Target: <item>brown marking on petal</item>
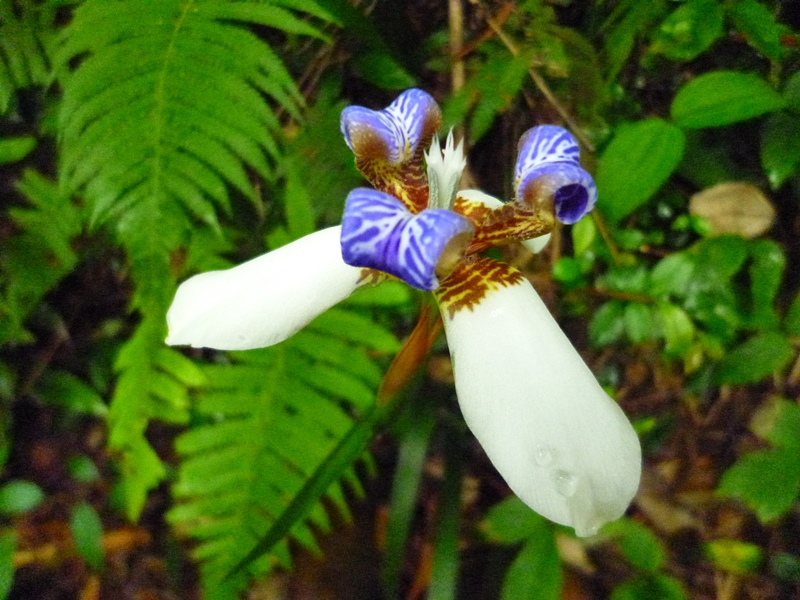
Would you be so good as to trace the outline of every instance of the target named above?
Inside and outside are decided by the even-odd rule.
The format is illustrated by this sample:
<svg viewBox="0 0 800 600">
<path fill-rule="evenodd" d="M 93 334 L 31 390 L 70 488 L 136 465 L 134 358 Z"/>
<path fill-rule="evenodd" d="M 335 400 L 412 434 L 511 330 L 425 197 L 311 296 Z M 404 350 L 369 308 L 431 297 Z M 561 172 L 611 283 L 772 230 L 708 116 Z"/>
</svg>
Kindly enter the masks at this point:
<svg viewBox="0 0 800 600">
<path fill-rule="evenodd" d="M 366 268 L 362 268 L 357 283 L 357 287 L 364 285 L 376 285 L 395 278 L 386 273 L 383 272 L 376 269 Z"/>
<path fill-rule="evenodd" d="M 453 211 L 469 219 L 477 229 L 489 215 L 494 210 L 482 203 L 465 198 L 457 195 L 453 205 Z"/>
<path fill-rule="evenodd" d="M 495 245 L 515 241 L 522 241 L 540 236 L 552 231 L 555 224 L 555 217 L 552 202 L 539 204 L 532 207 L 518 202 L 509 202 L 500 207 L 489 212 L 477 229 L 475 237 L 466 253 L 473 254 Z"/>
<path fill-rule="evenodd" d="M 505 264 L 489 258 L 482 257 L 467 260 L 459 264 L 450 276 L 439 287 L 434 293 L 443 312 L 446 310 L 451 320 L 458 311 L 465 309 L 471 310 L 492 291 L 517 284 L 523 282 L 523 276 L 519 271 Z"/>
<path fill-rule="evenodd" d="M 356 161 L 356 167 L 377 190 L 387 193 L 401 200 L 412 213 L 418 213 L 427 207 L 429 194 L 426 168 L 424 164 L 424 151 L 429 147 L 433 137 L 441 127 L 442 119 L 441 112 L 436 105 L 423 115 L 423 123 L 418 144 L 412 155 L 410 146 L 402 149 L 400 162 L 392 163 L 389 159 L 391 152 L 383 138 L 368 128 L 353 129 L 350 134 Z"/>
</svg>

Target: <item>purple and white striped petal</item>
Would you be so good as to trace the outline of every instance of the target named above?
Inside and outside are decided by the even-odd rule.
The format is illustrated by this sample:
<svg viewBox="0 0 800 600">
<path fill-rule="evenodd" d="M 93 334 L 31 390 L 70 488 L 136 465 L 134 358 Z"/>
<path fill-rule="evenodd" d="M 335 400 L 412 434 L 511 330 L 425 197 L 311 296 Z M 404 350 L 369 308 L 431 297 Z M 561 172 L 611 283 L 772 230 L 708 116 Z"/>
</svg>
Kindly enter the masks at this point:
<svg viewBox="0 0 800 600">
<path fill-rule="evenodd" d="M 167 314 L 169 333 L 165 343 L 172 345 L 187 345 L 228 350 L 243 350 L 273 345 L 288 338 L 320 314 L 352 293 L 361 281 L 362 270 L 343 263 L 339 244 L 341 227 L 333 227 L 313 233 L 285 246 L 227 270 L 206 272 L 195 276 L 181 284 Z"/>
<path fill-rule="evenodd" d="M 428 209 L 414 215 L 396 198 L 378 191 L 365 188 L 357 188 L 348 195 L 342 221 L 341 247 L 343 260 L 349 265 L 376 269 L 393 275 L 422 290 L 431 291 L 438 287 L 440 277 L 446 277 L 463 257 L 463 252 L 474 234 L 474 228 L 468 219 L 449 210 Z"/>
<path fill-rule="evenodd" d="M 399 165 L 415 155 L 421 142 L 438 129 L 441 118 L 441 112 L 435 100 L 427 93 L 418 89 L 411 89 L 402 93 L 390 106 L 383 110 L 375 111 L 359 106 L 346 107 L 341 114 L 340 127 L 348 147 L 352 150 L 358 159 L 383 160 L 393 165 Z M 436 128 L 430 127 L 433 121 Z"/>
<path fill-rule="evenodd" d="M 533 128 L 523 135 L 519 144 L 519 153 L 515 169 L 515 191 L 518 200 L 533 207 L 552 198 L 557 218 L 565 224 L 575 223 L 593 209 L 597 199 L 597 189 L 592 177 L 579 166 L 579 147 L 576 139 L 566 130 L 556 126 L 547 125 Z"/>
</svg>

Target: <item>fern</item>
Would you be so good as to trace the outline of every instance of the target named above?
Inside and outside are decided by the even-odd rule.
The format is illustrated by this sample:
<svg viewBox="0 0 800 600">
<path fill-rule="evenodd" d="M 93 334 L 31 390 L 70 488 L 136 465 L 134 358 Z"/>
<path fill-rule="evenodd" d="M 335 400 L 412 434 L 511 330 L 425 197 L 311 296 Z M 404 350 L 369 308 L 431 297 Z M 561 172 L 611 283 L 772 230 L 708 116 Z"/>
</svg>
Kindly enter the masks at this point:
<svg viewBox="0 0 800 600">
<path fill-rule="evenodd" d="M 255 202 L 258 196 L 242 162 L 262 177 L 272 178 L 271 160 L 278 158 L 279 122 L 265 95 L 297 118 L 302 99 L 289 72 L 268 44 L 237 23 L 264 25 L 291 33 L 320 36 L 317 29 L 279 4 L 291 5 L 323 16 L 311 1 L 269 3 L 207 0 L 137 0 L 121 3 L 111 0 L 87 0 L 75 12 L 74 21 L 65 31 L 56 53 L 56 62 L 63 66 L 76 59 L 82 59 L 76 70 L 63 77 L 64 95 L 60 118 L 62 183 L 71 189 L 85 188 L 95 223 L 123 214 L 129 228 L 145 225 L 156 230 L 159 216 L 177 223 L 190 215 L 217 227 L 216 208 L 229 211 L 228 184 Z M 175 233 L 161 245 L 175 240 Z"/>
<path fill-rule="evenodd" d="M 64 91 L 59 118 L 59 176 L 64 189 L 78 191 L 87 201 L 92 225 L 111 225 L 128 254 L 135 290 L 131 305 L 144 317 L 131 339 L 122 348 L 116 366 L 118 378 L 109 413 L 110 447 L 120 453 L 126 513 L 136 519 L 148 490 L 164 477 L 165 469 L 143 435 L 150 418 L 162 418 L 174 423 L 187 422 L 187 388 L 200 382 L 185 363 L 177 373 L 162 361 L 176 362 L 178 354 L 163 348 L 165 312 L 175 290 L 170 256 L 191 235 L 193 219 L 201 220 L 219 232 L 217 210 L 230 211 L 229 186 L 256 203 L 258 196 L 250 174 L 270 180 L 279 152 L 280 123 L 272 107 L 277 105 L 297 118 L 303 101 L 289 72 L 271 47 L 247 28 L 252 25 L 264 26 L 291 34 L 322 36 L 302 15 L 302 11 L 324 21 L 328 16 L 310 0 L 280 0 L 272 2 L 217 0 L 86 0 L 75 9 L 72 22 L 65 28 L 56 45 L 54 60 Z"/>
<path fill-rule="evenodd" d="M 53 35 L 53 9 L 30 0 L 0 0 L 0 115 L 7 112 L 16 90 L 37 85 L 44 85 L 50 80 L 50 70 L 47 50 Z"/>
<path fill-rule="evenodd" d="M 0 274 L 5 283 L 0 295 L 0 342 L 28 342 L 32 339 L 24 326 L 24 321 L 39 304 L 44 296 L 77 264 L 78 258 L 72 247 L 72 241 L 81 232 L 83 225 L 83 215 L 81 209 L 73 203 L 69 197 L 59 192 L 58 186 L 35 171 L 27 170 L 16 186 L 31 205 L 9 209 L 9 213 L 15 224 L 21 230 L 20 234 L 0 240 Z"/>
<path fill-rule="evenodd" d="M 180 436 L 176 446 L 183 459 L 174 492 L 179 502 L 168 518 L 198 541 L 194 555 L 203 562 L 202 571 L 209 598 L 227 598 L 246 583 L 244 573 L 224 582 L 224 577 L 242 561 L 279 519 L 338 444 L 355 425 L 356 419 L 371 411 L 382 371 L 364 349 L 364 345 L 383 355 L 398 349 L 394 335 L 352 309 L 334 308 L 281 345 L 257 351 L 233 354 L 233 364 L 205 366 L 203 371 L 210 385 L 200 393 L 195 407 L 205 423 Z M 289 565 L 288 547 L 284 541 L 273 548 L 272 555 L 248 564 L 250 576 L 262 575 L 274 563 Z M 301 520 L 290 529 L 291 536 L 306 548 L 317 549 L 312 529 Z M 328 515 L 319 502 L 304 516 L 320 532 L 329 529 Z M 327 489 L 327 498 L 347 514 L 341 482 Z M 352 470 L 333 474 L 358 485 Z"/>
</svg>

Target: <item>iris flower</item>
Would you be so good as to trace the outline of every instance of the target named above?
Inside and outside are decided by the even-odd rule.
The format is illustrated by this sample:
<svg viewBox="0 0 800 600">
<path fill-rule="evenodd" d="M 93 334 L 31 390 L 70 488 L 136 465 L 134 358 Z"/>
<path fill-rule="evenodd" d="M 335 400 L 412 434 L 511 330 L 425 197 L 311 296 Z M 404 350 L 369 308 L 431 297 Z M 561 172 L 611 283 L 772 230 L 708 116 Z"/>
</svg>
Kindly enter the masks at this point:
<svg viewBox="0 0 800 600">
<path fill-rule="evenodd" d="M 480 255 L 488 247 L 512 242 L 537 243 L 552 230 L 556 219 L 568 224 L 576 222 L 593 208 L 597 194 L 593 179 L 580 167 L 577 142 L 569 132 L 553 125 L 536 127 L 522 135 L 514 176 L 515 198 L 506 204 L 477 190 L 457 191 L 466 160 L 450 134 L 442 151 L 437 135 L 442 113 L 432 97 L 416 88 L 403 93 L 384 111 L 355 106 L 343 110 L 340 127 L 358 168 L 374 188 L 357 188 L 348 195 L 341 226 L 324 229 L 231 269 L 198 274 L 182 284 L 168 313 L 169 343 L 233 350 L 270 346 L 288 338 L 328 308 L 349 296 L 358 286 L 394 276 L 419 289 L 433 292 L 438 302 L 453 363 L 457 397 L 466 422 L 509 487 L 531 508 L 554 522 L 573 527 L 579 536 L 593 535 L 604 523 L 621 517 L 637 491 L 642 456 L 637 436 L 619 406 L 605 393 L 526 278 L 514 267 Z"/>
</svg>

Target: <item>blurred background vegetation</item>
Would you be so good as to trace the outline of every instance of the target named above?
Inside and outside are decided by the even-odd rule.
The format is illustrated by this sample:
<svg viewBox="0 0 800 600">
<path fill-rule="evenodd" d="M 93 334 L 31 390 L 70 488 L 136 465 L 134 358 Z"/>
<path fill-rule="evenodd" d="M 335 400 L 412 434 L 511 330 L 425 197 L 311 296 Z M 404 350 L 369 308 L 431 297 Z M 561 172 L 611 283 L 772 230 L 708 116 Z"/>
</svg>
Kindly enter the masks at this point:
<svg viewBox="0 0 800 600">
<path fill-rule="evenodd" d="M 800 10 L 792 0 L 449 0 L 0 0 L 0 598 L 417 599 L 788 599 L 800 597 L 800 270 Z M 347 192 L 362 181 L 337 126 L 341 109 L 351 103 L 382 109 L 402 90 L 415 85 L 434 95 L 470 151 L 466 183 L 508 200 L 517 139 L 531 125 L 551 123 L 567 126 L 581 139 L 584 165 L 595 174 L 601 197 L 592 218 L 559 230 L 541 256 L 510 246 L 501 254 L 529 277 L 598 377 L 632 418 L 646 457 L 641 488 L 627 516 L 586 540 L 543 520 L 514 499 L 466 429 L 456 405 L 446 345 L 440 338 L 427 358 L 410 352 L 404 368 L 386 371 L 416 324 L 423 297 L 392 283 L 359 292 L 286 342 L 266 350 L 232 353 L 167 348 L 164 315 L 178 282 L 196 272 L 226 267 L 338 221 Z M 377 419 L 374 400 L 380 387 L 399 391 L 391 420 Z"/>
</svg>

